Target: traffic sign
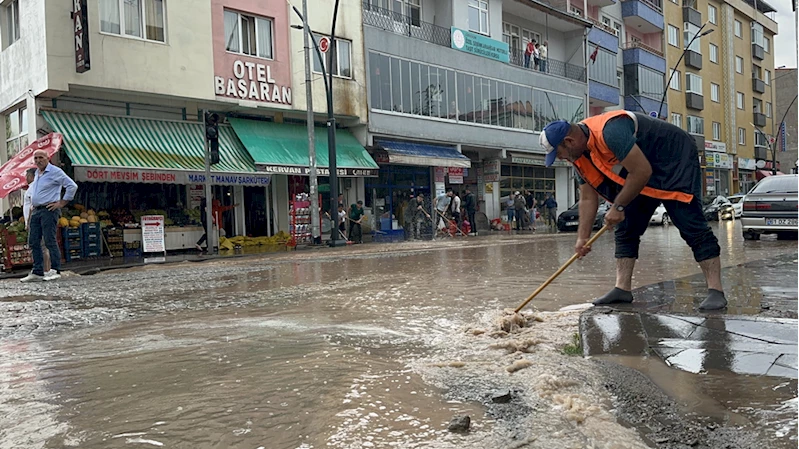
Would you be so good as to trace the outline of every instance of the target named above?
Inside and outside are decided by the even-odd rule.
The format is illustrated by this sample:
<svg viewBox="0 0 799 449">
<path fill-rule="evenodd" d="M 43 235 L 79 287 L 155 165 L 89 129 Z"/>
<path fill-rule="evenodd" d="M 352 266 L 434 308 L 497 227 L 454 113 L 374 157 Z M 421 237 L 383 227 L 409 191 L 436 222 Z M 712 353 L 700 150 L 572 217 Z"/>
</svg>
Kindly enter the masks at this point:
<svg viewBox="0 0 799 449">
<path fill-rule="evenodd" d="M 330 38 L 328 37 L 322 37 L 319 42 L 319 48 L 321 52 L 326 53 L 328 50 L 330 46 Z"/>
<path fill-rule="evenodd" d="M 651 111 L 649 114 L 650 117 L 657 118 L 658 116 L 658 112 L 656 111 Z"/>
</svg>

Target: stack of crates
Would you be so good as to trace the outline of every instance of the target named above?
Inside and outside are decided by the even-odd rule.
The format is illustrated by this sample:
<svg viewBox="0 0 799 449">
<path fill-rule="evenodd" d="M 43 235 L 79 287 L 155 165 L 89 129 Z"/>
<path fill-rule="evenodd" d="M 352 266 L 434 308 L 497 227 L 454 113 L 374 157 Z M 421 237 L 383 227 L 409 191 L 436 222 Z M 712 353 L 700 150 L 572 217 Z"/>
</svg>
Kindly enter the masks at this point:
<svg viewBox="0 0 799 449">
<path fill-rule="evenodd" d="M 83 258 L 82 257 L 82 233 L 81 228 L 63 227 L 62 230 L 62 236 L 64 255 L 64 261 L 69 262 Z"/>
<path fill-rule="evenodd" d="M 102 249 L 102 240 L 101 229 L 99 223 L 84 223 L 81 225 L 82 251 L 83 258 L 100 256 Z"/>
<path fill-rule="evenodd" d="M 123 257 L 123 230 L 121 229 L 108 228 L 103 231 L 105 232 L 107 248 L 110 256 L 113 257 Z"/>
</svg>

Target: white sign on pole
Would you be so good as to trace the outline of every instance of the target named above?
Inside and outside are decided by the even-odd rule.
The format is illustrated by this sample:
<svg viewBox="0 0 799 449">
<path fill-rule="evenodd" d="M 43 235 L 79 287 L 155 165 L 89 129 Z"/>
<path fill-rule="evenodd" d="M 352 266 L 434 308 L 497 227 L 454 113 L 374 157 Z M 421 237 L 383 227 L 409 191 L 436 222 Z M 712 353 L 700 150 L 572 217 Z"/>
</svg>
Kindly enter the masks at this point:
<svg viewBox="0 0 799 449">
<path fill-rule="evenodd" d="M 164 228 L 164 215 L 145 215 L 141 217 L 142 237 L 143 253 L 165 253 Z"/>
</svg>

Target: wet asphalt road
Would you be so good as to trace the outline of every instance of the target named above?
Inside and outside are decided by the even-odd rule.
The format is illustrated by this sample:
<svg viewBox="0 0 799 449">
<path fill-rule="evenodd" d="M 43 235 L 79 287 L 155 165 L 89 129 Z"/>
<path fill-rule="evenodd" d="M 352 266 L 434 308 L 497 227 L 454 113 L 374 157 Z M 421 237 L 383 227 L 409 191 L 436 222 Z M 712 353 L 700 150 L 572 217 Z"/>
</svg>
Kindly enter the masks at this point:
<svg viewBox="0 0 799 449">
<path fill-rule="evenodd" d="M 446 347 L 455 333 L 477 320 L 477 316 L 517 305 L 573 253 L 574 235 L 494 235 L 466 241 L 373 245 L 273 255 L 266 257 L 149 267 L 65 278 L 54 284 L 23 285 L 14 280 L 0 282 L 0 448 L 77 446 L 89 448 L 148 446 L 214 448 L 382 447 L 393 443 L 401 447 L 485 447 L 478 437 L 465 446 L 443 429 L 456 412 L 481 417 L 487 412 L 479 400 L 458 400 L 442 392 L 446 382 L 434 382 L 414 365 L 420 360 L 451 359 Z M 533 303 L 541 311 L 586 301 L 610 288 L 614 280 L 612 239 L 604 235 L 590 256 L 574 265 Z M 696 274 L 699 270 L 675 228 L 652 227 L 645 236 L 634 280 L 635 287 Z M 726 267 L 779 254 L 796 254 L 796 243 L 772 240 L 743 242 L 738 223 L 714 223 L 722 248 L 722 262 Z M 580 440 L 552 439 L 549 447 L 580 447 Z M 482 418 L 475 423 L 476 434 L 493 426 L 496 420 Z M 500 435 L 491 443 L 512 447 L 513 436 Z"/>
</svg>

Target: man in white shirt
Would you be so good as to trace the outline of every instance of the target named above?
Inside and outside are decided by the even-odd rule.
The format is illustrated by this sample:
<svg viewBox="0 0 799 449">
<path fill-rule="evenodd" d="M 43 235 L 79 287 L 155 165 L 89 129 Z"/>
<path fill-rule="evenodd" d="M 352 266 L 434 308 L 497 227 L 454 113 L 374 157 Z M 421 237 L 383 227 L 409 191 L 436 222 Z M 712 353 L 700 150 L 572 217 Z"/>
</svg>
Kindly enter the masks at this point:
<svg viewBox="0 0 799 449">
<path fill-rule="evenodd" d="M 33 185 L 35 178 L 36 168 L 27 169 L 26 176 L 26 181 L 28 186 L 23 197 L 23 214 L 26 226 L 26 230 L 30 231 L 30 216 L 31 214 Z M 51 270 L 50 254 L 48 249 L 43 244 L 42 248 L 43 254 L 43 262 L 45 274 L 51 276 L 55 274 L 55 270 Z"/>
<path fill-rule="evenodd" d="M 539 55 L 539 67 L 541 72 L 547 72 L 547 65 L 548 41 L 544 41 L 542 45 L 540 45 L 538 49 Z"/>
</svg>

